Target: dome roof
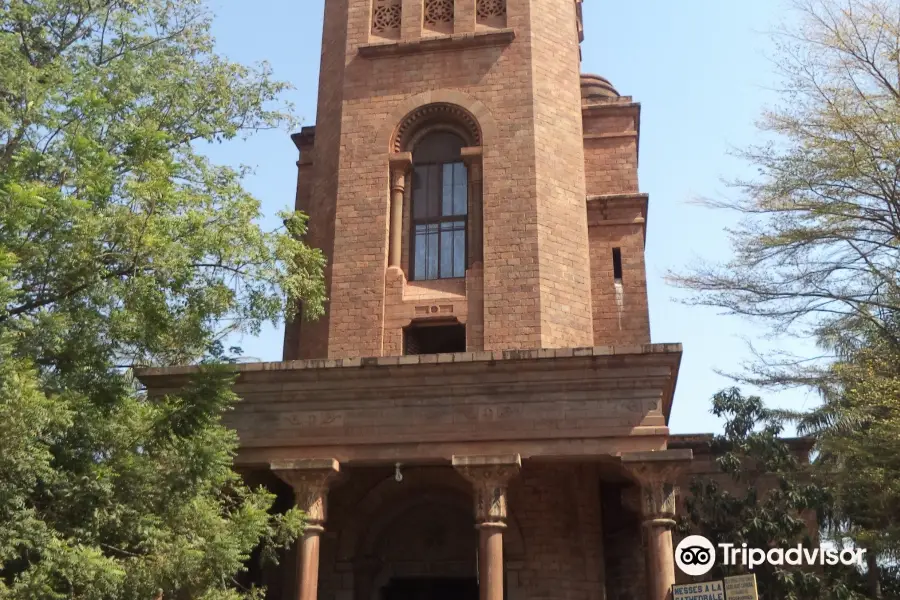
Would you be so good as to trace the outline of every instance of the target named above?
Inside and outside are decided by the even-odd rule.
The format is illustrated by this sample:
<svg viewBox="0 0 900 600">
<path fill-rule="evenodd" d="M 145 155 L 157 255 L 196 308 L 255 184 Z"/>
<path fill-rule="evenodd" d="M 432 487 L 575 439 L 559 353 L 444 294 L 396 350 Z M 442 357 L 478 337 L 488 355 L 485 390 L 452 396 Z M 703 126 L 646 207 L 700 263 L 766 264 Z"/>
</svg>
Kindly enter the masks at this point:
<svg viewBox="0 0 900 600">
<path fill-rule="evenodd" d="M 597 100 L 616 99 L 620 97 L 619 93 L 606 78 L 597 75 L 589 74 L 582 74 L 580 79 L 581 83 L 581 96 L 583 101 Z"/>
</svg>

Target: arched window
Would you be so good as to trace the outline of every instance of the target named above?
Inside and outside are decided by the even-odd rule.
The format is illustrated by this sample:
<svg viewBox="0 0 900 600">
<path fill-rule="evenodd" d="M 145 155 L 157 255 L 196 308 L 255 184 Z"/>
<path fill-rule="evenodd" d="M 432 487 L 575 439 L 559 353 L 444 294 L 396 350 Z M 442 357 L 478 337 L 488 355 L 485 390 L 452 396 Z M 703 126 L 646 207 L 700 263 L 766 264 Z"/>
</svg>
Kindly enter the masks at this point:
<svg viewBox="0 0 900 600">
<path fill-rule="evenodd" d="M 413 161 L 410 217 L 411 231 L 410 273 L 413 280 L 428 280 L 464 277 L 467 263 L 468 176 L 466 167 L 461 158 L 460 149 L 466 145 L 461 138 L 450 132 L 434 132 L 427 135 L 415 144 L 411 155 Z"/>
</svg>

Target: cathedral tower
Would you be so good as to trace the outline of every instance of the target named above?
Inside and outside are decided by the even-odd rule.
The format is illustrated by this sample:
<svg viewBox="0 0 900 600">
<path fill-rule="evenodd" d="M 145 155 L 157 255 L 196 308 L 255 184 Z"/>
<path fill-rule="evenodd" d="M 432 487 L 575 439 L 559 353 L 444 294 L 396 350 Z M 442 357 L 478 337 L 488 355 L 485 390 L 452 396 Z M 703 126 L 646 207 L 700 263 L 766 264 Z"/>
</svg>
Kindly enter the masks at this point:
<svg viewBox="0 0 900 600">
<path fill-rule="evenodd" d="M 583 347 L 598 344 L 649 342 L 643 258 L 645 199 L 637 193 L 638 106 L 617 93 L 603 78 L 580 75 L 581 5 L 574 0 L 326 0 L 316 125 L 293 136 L 300 152 L 296 207 L 310 215 L 309 243 L 327 254 L 327 314 L 322 320 L 289 324 L 285 339 L 284 358 L 339 358 L 467 351 Z"/>
</svg>

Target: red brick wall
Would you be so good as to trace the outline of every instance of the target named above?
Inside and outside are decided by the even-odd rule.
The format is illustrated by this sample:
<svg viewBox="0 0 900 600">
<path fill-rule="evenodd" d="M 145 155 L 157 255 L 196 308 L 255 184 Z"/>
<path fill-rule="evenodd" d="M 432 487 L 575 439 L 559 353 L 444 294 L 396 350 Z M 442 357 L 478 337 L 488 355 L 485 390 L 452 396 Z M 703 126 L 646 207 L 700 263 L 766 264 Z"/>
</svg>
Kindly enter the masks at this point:
<svg viewBox="0 0 900 600">
<path fill-rule="evenodd" d="M 590 249 L 594 328 L 593 344 L 598 345 L 616 345 L 645 344 L 650 342 L 650 329 L 644 256 L 644 209 L 647 203 L 644 196 L 610 198 L 604 197 L 591 199 L 588 203 L 588 219 L 591 245 Z M 620 248 L 622 265 L 622 280 L 617 283 L 614 278 L 613 248 Z"/>
<path fill-rule="evenodd" d="M 336 222 L 336 199 L 338 191 L 339 169 L 341 151 L 342 105 L 344 94 L 345 49 L 348 36 L 348 3 L 355 0 L 330 0 L 325 2 L 315 141 L 311 156 L 312 164 L 310 177 L 311 191 L 308 201 L 298 193 L 297 203 L 307 206 L 307 212 L 310 217 L 307 243 L 322 250 L 329 259 L 325 270 L 326 292 L 329 299 L 336 295 L 333 279 L 333 262 Z M 326 314 L 317 321 L 301 324 L 302 334 L 286 329 L 286 340 L 293 335 L 294 349 L 284 348 L 285 358 L 319 358 L 328 355 L 328 333 L 331 326 L 331 311 L 326 309 Z"/>
<path fill-rule="evenodd" d="M 634 193 L 638 191 L 637 165 L 638 161 L 637 143 L 638 111 L 637 106 L 630 101 L 630 96 L 595 104 L 585 108 L 584 117 L 584 145 L 586 184 L 587 195 Z"/>
<path fill-rule="evenodd" d="M 531 30 L 530 46 L 533 83 L 533 122 L 535 142 L 534 176 L 537 188 L 537 233 L 541 322 L 541 347 L 577 347 L 591 344 L 591 305 L 584 176 L 585 160 L 583 153 L 579 45 L 576 23 L 575 2 L 564 0 L 531 0 Z"/>
<path fill-rule="evenodd" d="M 599 477 L 593 465 L 561 464 L 527 465 L 522 471 L 521 476 L 511 484 L 509 492 L 510 509 L 520 527 L 525 553 L 521 566 L 517 571 L 518 564 L 506 564 L 511 587 L 519 586 L 516 595 L 510 589 L 510 599 L 598 600 L 604 597 L 605 584 Z"/>
</svg>

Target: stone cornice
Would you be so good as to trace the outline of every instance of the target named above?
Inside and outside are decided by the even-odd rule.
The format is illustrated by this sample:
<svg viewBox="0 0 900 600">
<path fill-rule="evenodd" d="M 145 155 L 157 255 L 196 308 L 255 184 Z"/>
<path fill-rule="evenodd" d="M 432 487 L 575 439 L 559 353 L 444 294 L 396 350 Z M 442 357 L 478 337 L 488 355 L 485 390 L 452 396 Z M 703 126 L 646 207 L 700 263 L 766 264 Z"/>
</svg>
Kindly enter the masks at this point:
<svg viewBox="0 0 900 600">
<path fill-rule="evenodd" d="M 237 379 L 233 390 L 242 399 L 224 418 L 227 425 L 236 429 L 241 443 L 237 464 L 257 464 L 299 457 L 336 459 L 347 464 L 439 463 L 459 454 L 498 455 L 518 453 L 524 458 L 590 457 L 665 447 L 668 415 L 681 355 L 680 344 L 642 346 L 527 350 L 236 365 Z M 139 376 L 151 396 L 178 392 L 197 369 L 193 367 L 141 370 Z"/>
<path fill-rule="evenodd" d="M 273 362 L 240 363 L 233 366 L 238 374 L 252 377 L 251 373 L 264 372 L 282 379 L 290 379 L 292 374 L 306 370 L 361 369 L 373 374 L 380 367 L 400 367 L 416 365 L 459 363 L 498 363 L 516 361 L 554 361 L 592 357 L 663 355 L 680 358 L 683 350 L 681 343 L 668 344 L 655 344 L 547 349 L 465 352 L 461 353 L 378 357 L 361 357 L 338 359 L 315 359 Z M 134 369 L 136 377 L 149 388 L 162 387 L 172 383 L 179 384 L 185 377 L 199 373 L 201 366 L 171 366 Z M 282 372 L 283 376 L 274 375 Z"/>
<path fill-rule="evenodd" d="M 637 219 L 627 221 L 619 220 L 613 220 L 604 218 L 598 225 L 611 225 L 640 224 L 643 230 L 644 244 L 646 247 L 646 235 L 649 204 L 649 195 L 645 193 L 639 193 L 591 195 L 586 196 L 586 202 L 589 210 L 594 211 L 590 214 L 596 214 L 596 210 L 601 212 L 608 206 L 622 205 L 627 206 L 633 204 L 637 206 L 641 213 L 641 217 Z"/>
<path fill-rule="evenodd" d="M 302 128 L 300 132 L 295 132 L 290 136 L 298 150 L 302 150 L 306 147 L 312 146 L 314 142 L 316 129 L 314 125 L 312 126 L 307 126 Z"/>
<path fill-rule="evenodd" d="M 358 46 L 358 54 L 365 58 L 374 58 L 407 55 L 415 53 L 434 52 L 507 45 L 515 39 L 515 31 L 510 28 L 496 30 L 424 37 L 414 40 L 407 40 L 371 43 Z"/>
</svg>

